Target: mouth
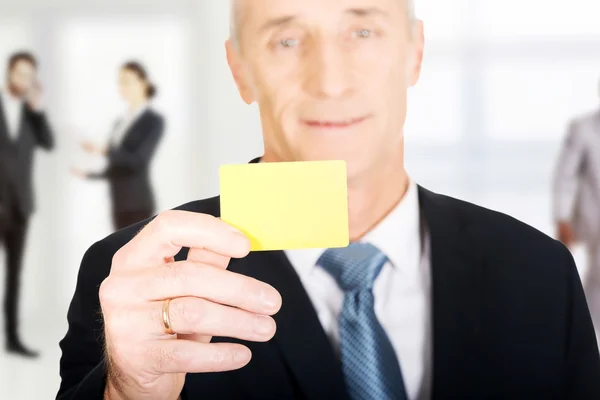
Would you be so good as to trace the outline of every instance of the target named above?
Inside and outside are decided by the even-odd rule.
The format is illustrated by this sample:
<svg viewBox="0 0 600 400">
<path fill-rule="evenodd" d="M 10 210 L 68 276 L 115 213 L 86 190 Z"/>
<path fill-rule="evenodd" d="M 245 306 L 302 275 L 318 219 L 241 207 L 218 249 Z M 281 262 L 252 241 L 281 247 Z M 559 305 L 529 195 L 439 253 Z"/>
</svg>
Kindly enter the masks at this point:
<svg viewBox="0 0 600 400">
<path fill-rule="evenodd" d="M 303 124 L 307 125 L 307 126 L 312 128 L 327 129 L 344 129 L 356 126 L 363 122 L 369 118 L 369 116 L 362 116 L 362 117 L 343 119 L 334 119 L 302 120 Z"/>
</svg>

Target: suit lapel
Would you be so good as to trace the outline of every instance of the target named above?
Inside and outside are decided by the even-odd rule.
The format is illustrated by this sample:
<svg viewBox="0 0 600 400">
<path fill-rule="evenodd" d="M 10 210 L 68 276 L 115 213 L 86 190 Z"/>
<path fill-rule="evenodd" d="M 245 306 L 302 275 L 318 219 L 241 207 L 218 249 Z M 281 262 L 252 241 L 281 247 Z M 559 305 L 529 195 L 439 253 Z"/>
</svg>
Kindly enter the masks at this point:
<svg viewBox="0 0 600 400">
<path fill-rule="evenodd" d="M 307 399 L 346 399 L 345 387 L 340 365 L 334 353 L 333 348 L 323 329 L 312 304 L 297 274 L 284 253 L 280 251 L 252 253 L 241 263 L 236 266 L 236 271 L 248 275 L 272 285 L 280 292 L 283 300 L 282 308 L 274 318 L 277 324 L 277 332 L 271 343 L 279 348 L 283 358 L 297 382 L 301 390 Z"/>
<path fill-rule="evenodd" d="M 432 399 L 481 398 L 486 391 L 480 384 L 485 368 L 480 352 L 481 312 L 483 262 L 477 241 L 466 220 L 454 202 L 449 202 L 446 198 L 419 187 L 419 199 L 422 216 L 430 238 L 432 289 L 433 348 Z M 307 399 L 343 399 L 347 396 L 340 365 L 309 298 L 293 267 L 282 251 L 269 252 L 254 252 L 242 260 L 236 260 L 233 270 L 268 283 L 277 289 L 282 295 L 284 305 L 276 316 L 277 332 L 271 343 L 278 347 L 284 360 Z"/>
<path fill-rule="evenodd" d="M 121 146 L 127 142 L 125 141 L 131 140 L 134 134 L 138 132 L 141 125 L 149 112 L 149 109 L 147 109 L 139 115 L 136 119 L 131 122 L 127 129 L 124 133 L 121 142 L 117 145 Z"/>
<path fill-rule="evenodd" d="M 21 107 L 21 111 L 19 120 L 17 128 L 17 134 L 15 140 L 17 143 L 23 136 L 25 127 L 26 127 L 29 109 L 26 103 L 24 102 Z"/>
<path fill-rule="evenodd" d="M 429 234 L 431 248 L 433 356 L 432 399 L 478 398 L 481 389 L 478 385 L 482 366 L 479 351 L 481 311 L 481 284 L 482 262 L 478 249 L 470 238 L 469 227 L 461 216 L 460 211 L 451 206 L 443 196 L 437 195 L 420 187 L 419 192 L 421 209 Z"/>
<path fill-rule="evenodd" d="M 269 251 L 267 252 L 253 252 L 243 259 L 232 260 L 229 270 L 246 275 L 270 284 L 280 292 L 283 300 L 282 308 L 274 317 L 277 324 L 277 331 L 270 343 L 278 348 L 284 362 L 293 376 L 306 399 L 328 399 L 343 400 L 347 398 L 341 367 L 330 342 L 324 331 L 312 304 L 296 272 L 283 251 Z M 207 212 L 220 218 L 220 197 L 214 197 Z M 177 260 L 185 259 L 187 251 L 182 251 Z M 250 162 L 255 163 L 261 159 L 257 158 Z"/>
</svg>

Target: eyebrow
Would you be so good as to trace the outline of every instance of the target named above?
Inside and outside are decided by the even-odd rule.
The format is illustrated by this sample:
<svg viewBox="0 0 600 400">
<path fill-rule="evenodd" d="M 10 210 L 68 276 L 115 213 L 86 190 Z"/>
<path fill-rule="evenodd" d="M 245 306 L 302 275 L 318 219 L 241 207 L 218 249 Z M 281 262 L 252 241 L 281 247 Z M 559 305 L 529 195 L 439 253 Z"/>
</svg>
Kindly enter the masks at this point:
<svg viewBox="0 0 600 400">
<path fill-rule="evenodd" d="M 388 14 L 387 13 L 380 9 L 375 7 L 370 7 L 372 8 L 353 8 L 346 10 L 346 14 L 351 14 L 355 16 L 365 17 L 366 16 L 377 15 L 384 16 L 388 16 Z"/>
<path fill-rule="evenodd" d="M 288 24 L 297 18 L 296 16 L 283 16 L 285 17 L 280 17 L 269 20 L 261 26 L 260 30 L 258 31 L 263 32 L 264 32 L 274 28 L 282 26 Z"/>
<path fill-rule="evenodd" d="M 270 29 L 286 25 L 298 18 L 294 15 L 290 15 L 271 19 L 262 25 L 259 31 L 264 32 Z M 348 14 L 361 17 L 365 17 L 373 15 L 377 15 L 386 17 L 389 15 L 382 10 L 378 8 L 373 7 L 371 8 L 355 8 L 347 9 L 344 13 Z"/>
</svg>

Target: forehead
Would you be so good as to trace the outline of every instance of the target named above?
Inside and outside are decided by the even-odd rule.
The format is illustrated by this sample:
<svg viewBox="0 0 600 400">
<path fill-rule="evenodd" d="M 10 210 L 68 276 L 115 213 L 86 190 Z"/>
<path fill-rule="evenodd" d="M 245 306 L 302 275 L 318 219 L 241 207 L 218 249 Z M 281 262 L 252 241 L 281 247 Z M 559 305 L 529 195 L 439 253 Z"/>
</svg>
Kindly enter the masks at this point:
<svg viewBox="0 0 600 400">
<path fill-rule="evenodd" d="M 25 60 L 18 60 L 14 66 L 13 70 L 18 72 L 21 73 L 30 73 L 34 71 L 35 69 L 34 67 L 29 61 Z"/>
<path fill-rule="evenodd" d="M 137 79 L 138 77 L 136 73 L 135 72 L 125 68 L 124 68 L 120 70 L 120 74 L 121 78 L 130 79 Z"/>
<path fill-rule="evenodd" d="M 393 16 L 402 15 L 401 11 L 406 11 L 405 4 L 406 0 L 234 0 L 238 8 L 237 12 L 243 16 L 245 28 L 251 27 L 256 29 L 257 26 L 270 20 L 291 17 L 302 19 L 318 20 L 334 22 L 331 18 L 335 18 L 346 15 L 358 15 L 355 13 L 347 13 L 351 10 L 372 10 Z"/>
</svg>

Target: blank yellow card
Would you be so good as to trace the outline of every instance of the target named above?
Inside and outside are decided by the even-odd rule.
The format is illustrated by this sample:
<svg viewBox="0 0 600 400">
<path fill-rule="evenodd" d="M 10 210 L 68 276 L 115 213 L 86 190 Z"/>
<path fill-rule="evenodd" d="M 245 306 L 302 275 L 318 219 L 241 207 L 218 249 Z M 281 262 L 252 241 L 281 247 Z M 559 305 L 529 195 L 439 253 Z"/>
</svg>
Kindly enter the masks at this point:
<svg viewBox="0 0 600 400">
<path fill-rule="evenodd" d="M 252 250 L 275 250 L 309 248 L 323 248 L 346 247 L 349 241 L 346 163 L 343 161 L 313 161 L 309 162 L 294 162 L 260 163 L 237 165 L 225 165 L 220 167 L 220 188 L 221 218 L 243 232 L 250 238 Z"/>
</svg>

